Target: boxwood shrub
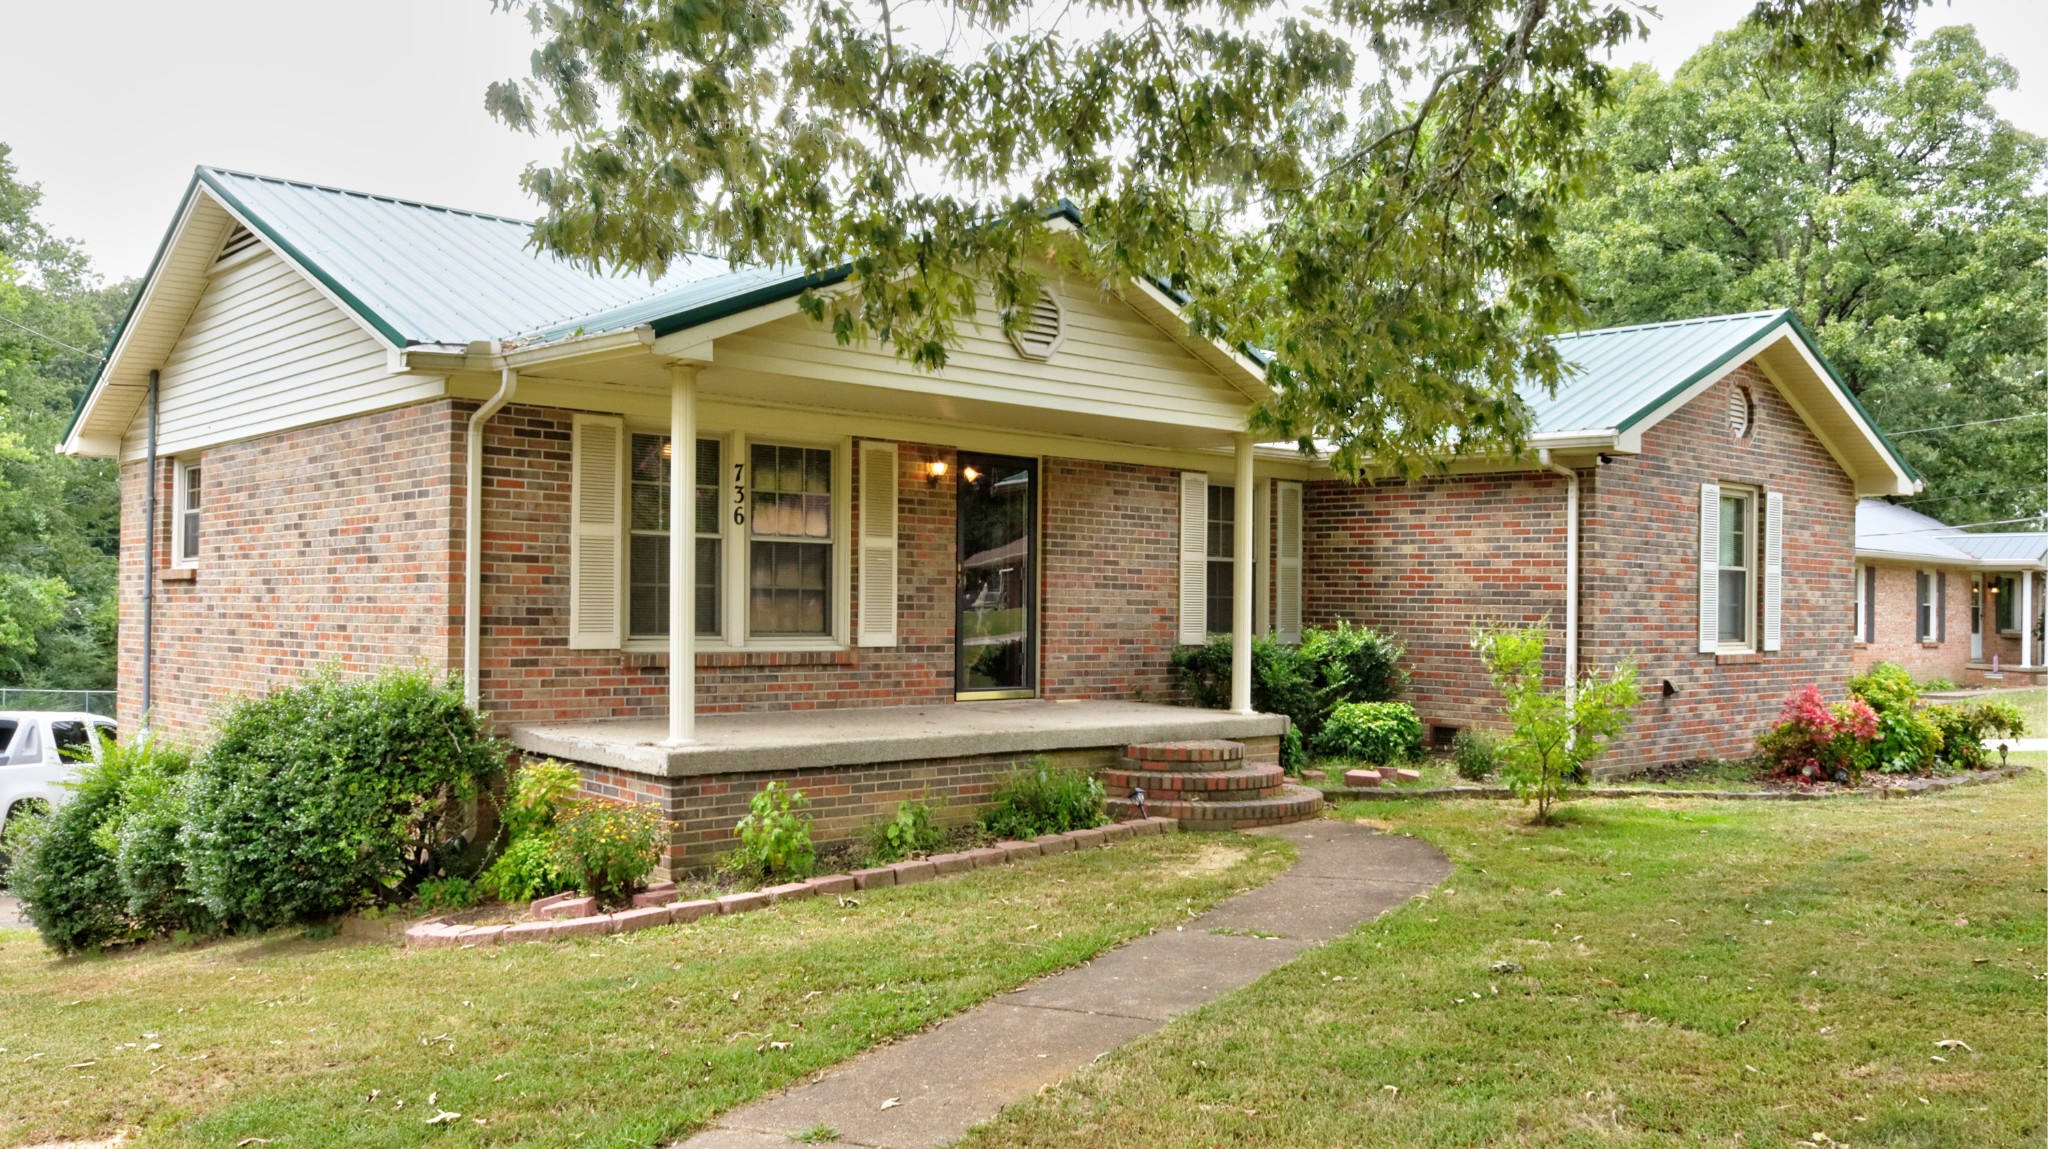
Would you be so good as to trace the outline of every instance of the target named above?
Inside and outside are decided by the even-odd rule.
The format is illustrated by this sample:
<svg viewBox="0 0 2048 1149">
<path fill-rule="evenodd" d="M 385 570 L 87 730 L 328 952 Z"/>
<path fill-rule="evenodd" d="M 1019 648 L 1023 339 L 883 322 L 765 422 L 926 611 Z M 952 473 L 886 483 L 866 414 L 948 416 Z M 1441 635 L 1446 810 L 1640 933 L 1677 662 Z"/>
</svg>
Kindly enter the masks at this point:
<svg viewBox="0 0 2048 1149">
<path fill-rule="evenodd" d="M 464 705 L 459 683 L 419 671 L 389 671 L 371 679 L 344 679 L 330 671 L 231 705 L 217 722 L 216 739 L 195 764 L 189 819 L 179 837 L 191 886 L 208 911 L 224 923 L 260 927 L 325 918 L 363 905 L 403 897 L 422 879 L 439 875 L 439 859 L 455 836 L 460 807 L 505 766 L 505 749 L 481 728 L 478 716 Z"/>
</svg>

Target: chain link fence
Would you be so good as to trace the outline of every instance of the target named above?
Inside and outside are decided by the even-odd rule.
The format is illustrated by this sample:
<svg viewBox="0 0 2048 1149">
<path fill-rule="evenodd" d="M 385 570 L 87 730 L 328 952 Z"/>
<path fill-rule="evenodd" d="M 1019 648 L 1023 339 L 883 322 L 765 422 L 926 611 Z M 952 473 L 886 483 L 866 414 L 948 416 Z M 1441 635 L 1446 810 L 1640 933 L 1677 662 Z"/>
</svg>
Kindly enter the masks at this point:
<svg viewBox="0 0 2048 1149">
<path fill-rule="evenodd" d="M 8 687 L 0 687 L 0 710 L 33 711 L 82 711 L 109 717 L 115 717 L 116 692 Z"/>
</svg>

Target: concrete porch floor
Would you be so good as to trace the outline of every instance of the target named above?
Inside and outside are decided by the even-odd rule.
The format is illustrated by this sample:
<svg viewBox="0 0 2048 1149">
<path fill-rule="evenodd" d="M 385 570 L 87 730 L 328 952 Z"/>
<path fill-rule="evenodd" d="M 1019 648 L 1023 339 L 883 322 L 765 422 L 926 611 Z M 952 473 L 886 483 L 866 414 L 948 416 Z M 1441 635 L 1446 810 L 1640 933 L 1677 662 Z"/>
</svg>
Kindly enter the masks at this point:
<svg viewBox="0 0 2048 1149">
<path fill-rule="evenodd" d="M 926 706 L 829 709 L 699 716 L 696 743 L 672 748 L 660 745 L 668 730 L 664 719 L 512 725 L 510 739 L 523 752 L 661 777 L 859 765 L 982 755 L 1024 754 L 1147 742 L 1280 736 L 1285 732 L 1286 718 L 1134 702 L 1017 700 Z"/>
</svg>

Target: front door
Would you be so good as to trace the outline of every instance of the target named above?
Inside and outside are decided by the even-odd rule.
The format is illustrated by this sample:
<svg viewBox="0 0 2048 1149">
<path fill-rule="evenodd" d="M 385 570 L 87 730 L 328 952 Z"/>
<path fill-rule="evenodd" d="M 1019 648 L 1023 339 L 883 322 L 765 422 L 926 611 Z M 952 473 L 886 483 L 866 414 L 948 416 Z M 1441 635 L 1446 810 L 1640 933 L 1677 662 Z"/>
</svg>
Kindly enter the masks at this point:
<svg viewBox="0 0 2048 1149">
<path fill-rule="evenodd" d="M 1983 660 L 1983 634 L 1984 590 L 1985 582 L 1983 574 L 1973 574 L 1971 578 L 1970 601 L 1970 627 L 1969 658 L 1973 661 Z"/>
<path fill-rule="evenodd" d="M 956 692 L 961 699 L 1028 697 L 1036 692 L 1036 460 L 962 452 L 957 465 L 958 536 Z"/>
</svg>

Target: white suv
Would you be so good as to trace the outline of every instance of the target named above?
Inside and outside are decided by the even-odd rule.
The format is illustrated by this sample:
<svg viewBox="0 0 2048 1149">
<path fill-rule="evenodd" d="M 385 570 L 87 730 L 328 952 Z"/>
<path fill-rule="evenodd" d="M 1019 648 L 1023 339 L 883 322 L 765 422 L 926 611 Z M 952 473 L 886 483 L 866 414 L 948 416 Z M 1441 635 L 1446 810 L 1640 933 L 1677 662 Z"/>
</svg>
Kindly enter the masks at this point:
<svg viewBox="0 0 2048 1149">
<path fill-rule="evenodd" d="M 99 740 L 91 735 L 95 729 L 113 738 L 117 724 L 110 718 L 83 712 L 0 711 L 0 824 L 29 809 L 58 807 L 71 795 L 66 783 L 78 771 L 79 759 L 98 760 Z"/>
</svg>

